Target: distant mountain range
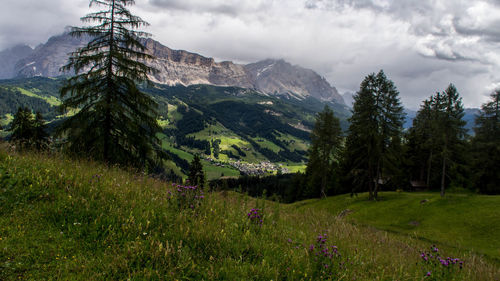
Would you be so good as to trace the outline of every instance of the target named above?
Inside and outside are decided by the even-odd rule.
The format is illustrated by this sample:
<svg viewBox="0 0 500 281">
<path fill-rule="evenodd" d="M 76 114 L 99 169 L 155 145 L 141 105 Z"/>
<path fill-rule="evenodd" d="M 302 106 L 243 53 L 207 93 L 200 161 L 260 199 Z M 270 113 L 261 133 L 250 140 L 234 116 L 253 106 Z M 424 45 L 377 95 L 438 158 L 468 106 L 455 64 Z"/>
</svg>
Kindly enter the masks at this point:
<svg viewBox="0 0 500 281">
<path fill-rule="evenodd" d="M 344 105 L 344 101 L 334 86 L 330 85 L 325 79 L 312 70 L 291 64 L 283 60 L 269 59 L 245 65 L 233 63 L 229 61 L 217 62 L 213 59 L 183 50 L 173 50 L 152 39 L 146 39 L 144 43 L 148 52 L 157 58 L 146 62 L 160 71 L 149 78 L 158 84 L 187 86 L 199 84 L 218 86 L 232 86 L 250 89 L 269 95 L 274 95 L 304 99 L 308 97 L 313 97 L 323 101 L 332 102 Z M 51 37 L 46 43 L 40 45 L 33 49 L 25 45 L 20 45 L 0 52 L 0 79 L 21 78 L 26 78 L 38 76 L 49 77 L 55 77 L 70 74 L 60 72 L 59 68 L 67 62 L 68 54 L 87 43 L 89 38 L 75 38 L 64 32 L 64 34 Z"/>
</svg>

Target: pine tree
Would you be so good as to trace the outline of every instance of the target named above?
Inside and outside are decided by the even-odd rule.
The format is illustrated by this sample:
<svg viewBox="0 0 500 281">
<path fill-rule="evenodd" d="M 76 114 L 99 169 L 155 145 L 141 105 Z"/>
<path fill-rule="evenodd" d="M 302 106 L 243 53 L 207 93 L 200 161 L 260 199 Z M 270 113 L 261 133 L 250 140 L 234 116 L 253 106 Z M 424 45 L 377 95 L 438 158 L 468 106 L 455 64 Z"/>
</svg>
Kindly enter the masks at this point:
<svg viewBox="0 0 500 281">
<path fill-rule="evenodd" d="M 87 45 L 72 53 L 67 64 L 61 70 L 75 72 L 75 76 L 69 78 L 61 90 L 62 110 L 78 109 L 77 113 L 65 120 L 58 132 L 67 139 L 65 148 L 76 155 L 85 156 L 108 163 L 134 166 L 140 168 L 147 166 L 153 167 L 159 164 L 164 155 L 160 148 L 160 143 L 156 135 L 161 129 L 157 123 L 157 104 L 152 98 L 138 89 L 136 83 L 148 82 L 148 75 L 155 70 L 142 62 L 152 59 L 151 55 L 145 53 L 145 48 L 141 41 L 141 37 L 147 37 L 151 35 L 134 29 L 148 25 L 142 19 L 130 13 L 126 6 L 134 5 L 134 0 L 90 0 L 90 6 L 103 7 L 101 11 L 89 14 L 82 18 L 82 22 L 98 22 L 95 26 L 73 27 L 70 35 L 78 37 L 88 37 L 90 41 Z"/>
<path fill-rule="evenodd" d="M 461 174 L 465 173 L 464 169 L 465 145 L 466 130 L 464 128 L 466 122 L 461 119 L 464 115 L 464 111 L 460 96 L 454 85 L 450 84 L 444 92 L 438 92 L 423 103 L 409 131 L 409 145 L 411 145 L 411 155 L 409 156 L 413 161 L 412 169 L 420 170 L 420 180 L 425 170 L 427 186 L 440 185 L 441 196 L 444 196 L 446 187 L 450 181 L 447 181 L 448 177 L 457 182 L 460 181 Z"/>
<path fill-rule="evenodd" d="M 432 110 L 433 99 L 432 96 L 430 100 L 425 100 L 422 105 L 413 121 L 412 127 L 408 131 L 406 137 L 408 141 L 407 145 L 408 149 L 407 153 L 407 157 L 410 161 L 409 167 L 410 171 L 410 180 L 417 180 L 422 182 L 426 182 L 426 186 L 430 186 L 430 179 L 434 151 L 435 151 L 434 139 L 433 136 L 435 132 L 435 123 L 433 119 L 434 114 Z"/>
<path fill-rule="evenodd" d="M 31 110 L 26 107 L 22 108 L 20 107 L 14 116 L 14 119 L 11 125 L 10 131 L 12 132 L 10 140 L 15 143 L 21 149 L 34 149 L 41 150 L 45 147 L 47 143 L 48 135 L 46 131 L 45 125 L 42 114 L 38 111 L 34 117 Z"/>
<path fill-rule="evenodd" d="M 378 196 L 379 184 L 384 183 L 392 176 L 399 173 L 400 152 L 402 133 L 402 126 L 404 118 L 403 108 L 400 102 L 398 92 L 392 81 L 388 80 L 382 70 L 377 75 L 371 74 L 365 78 L 361 84 L 360 89 L 354 98 L 353 114 L 350 120 L 349 132 L 346 142 L 346 153 L 344 157 L 344 169 L 352 181 L 352 185 L 368 185 L 369 197 L 376 200 Z"/>
<path fill-rule="evenodd" d="M 311 146 L 309 152 L 309 160 L 307 165 L 306 172 L 309 182 L 309 195 L 325 197 L 329 188 L 335 185 L 336 178 L 335 175 L 335 170 L 338 166 L 338 162 L 340 157 L 342 138 L 342 133 L 339 121 L 334 115 L 333 111 L 326 105 L 323 111 L 316 116 L 316 121 L 311 136 Z"/>
<path fill-rule="evenodd" d="M 496 90 L 491 96 L 491 101 L 483 104 L 480 114 L 476 117 L 475 135 L 472 142 L 473 166 L 473 172 L 476 185 L 481 193 L 492 194 L 500 194 L 500 174 L 498 170 L 500 166 L 500 90 Z"/>
<path fill-rule="evenodd" d="M 45 148 L 46 148 L 48 140 L 48 135 L 46 132 L 46 127 L 44 119 L 41 113 L 40 112 L 36 112 L 34 121 L 33 122 L 33 145 L 35 149 L 41 150 Z"/>
<path fill-rule="evenodd" d="M 16 144 L 20 149 L 24 149 L 31 148 L 31 145 L 34 134 L 34 122 L 31 110 L 26 107 L 19 107 L 15 114 L 9 131 L 11 131 L 10 141 Z"/>
<path fill-rule="evenodd" d="M 201 163 L 201 159 L 197 153 L 190 164 L 189 170 L 189 174 L 188 178 L 190 182 L 191 185 L 196 186 L 203 187 L 205 182 L 205 176 L 203 171 L 203 167 Z"/>
</svg>

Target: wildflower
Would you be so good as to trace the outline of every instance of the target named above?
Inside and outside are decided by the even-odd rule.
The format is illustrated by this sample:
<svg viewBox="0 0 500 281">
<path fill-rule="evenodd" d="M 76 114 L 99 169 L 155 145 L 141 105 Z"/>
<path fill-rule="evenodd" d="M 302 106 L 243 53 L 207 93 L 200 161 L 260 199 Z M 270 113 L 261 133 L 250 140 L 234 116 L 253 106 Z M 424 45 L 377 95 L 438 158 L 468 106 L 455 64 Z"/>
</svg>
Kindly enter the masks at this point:
<svg viewBox="0 0 500 281">
<path fill-rule="evenodd" d="M 431 272 L 429 270 L 426 274 L 426 276 L 431 276 Z"/>
</svg>

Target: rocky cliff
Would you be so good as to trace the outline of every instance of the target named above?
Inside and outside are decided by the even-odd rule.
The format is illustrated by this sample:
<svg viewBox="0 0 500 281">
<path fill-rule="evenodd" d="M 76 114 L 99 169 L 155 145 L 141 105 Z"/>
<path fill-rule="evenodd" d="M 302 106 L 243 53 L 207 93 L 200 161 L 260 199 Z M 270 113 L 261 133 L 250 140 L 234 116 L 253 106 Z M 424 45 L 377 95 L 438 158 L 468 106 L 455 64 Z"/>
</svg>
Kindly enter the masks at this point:
<svg viewBox="0 0 500 281">
<path fill-rule="evenodd" d="M 16 63 L 20 60 L 32 54 L 34 49 L 26 45 L 19 45 L 0 52 L 0 79 L 6 79 L 14 77 L 17 75 Z"/>
<path fill-rule="evenodd" d="M 267 94 L 288 95 L 301 99 L 310 96 L 323 100 L 344 104 L 342 97 L 338 94 L 337 90 L 322 77 L 312 70 L 293 65 L 282 60 L 266 60 L 246 65 L 236 64 L 232 62 L 215 62 L 213 58 L 209 58 L 182 50 L 173 50 L 152 39 L 148 39 L 144 41 L 148 52 L 157 58 L 146 62 L 160 71 L 150 77 L 152 81 L 163 84 L 173 85 L 180 84 L 187 86 L 197 84 L 207 84 L 219 86 L 234 86 L 253 89 Z M 16 57 L 7 55 L 3 57 L 10 57 L 10 61 L 0 66 L 0 74 L 5 73 L 2 78 L 43 76 L 48 78 L 66 74 L 60 72 L 60 67 L 66 64 L 69 53 L 84 45 L 88 39 L 71 37 L 67 33 L 49 38 L 46 44 L 41 44 L 33 50 L 20 54 Z"/>
</svg>

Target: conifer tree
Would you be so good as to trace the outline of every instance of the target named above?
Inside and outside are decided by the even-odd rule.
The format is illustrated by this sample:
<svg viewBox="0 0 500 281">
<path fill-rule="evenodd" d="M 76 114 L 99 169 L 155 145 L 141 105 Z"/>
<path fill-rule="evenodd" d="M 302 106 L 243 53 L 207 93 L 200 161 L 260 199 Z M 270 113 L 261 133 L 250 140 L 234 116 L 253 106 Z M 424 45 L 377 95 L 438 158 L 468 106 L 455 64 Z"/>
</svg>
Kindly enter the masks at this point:
<svg viewBox="0 0 500 281">
<path fill-rule="evenodd" d="M 334 115 L 333 111 L 326 105 L 323 111 L 316 116 L 316 121 L 311 136 L 311 146 L 309 150 L 309 159 L 306 170 L 306 174 L 309 182 L 308 195 L 326 197 L 329 187 L 334 186 L 336 181 L 335 170 L 338 166 L 338 162 L 340 157 L 342 138 L 342 133 L 339 120 Z"/>
<path fill-rule="evenodd" d="M 34 133 L 34 123 L 32 114 L 31 110 L 26 107 L 19 107 L 17 111 L 14 116 L 14 118 L 11 124 L 10 131 L 12 132 L 10 137 L 10 141 L 14 143 L 21 149 L 30 148 Z"/>
<path fill-rule="evenodd" d="M 407 137 L 408 142 L 407 145 L 408 149 L 407 153 L 407 157 L 410 161 L 410 180 L 417 180 L 426 183 L 427 186 L 430 186 L 433 155 L 436 149 L 433 135 L 436 131 L 436 124 L 434 121 L 434 113 L 432 109 L 433 97 L 424 101 L 416 116 L 413 120 L 412 127 L 408 130 Z"/>
<path fill-rule="evenodd" d="M 191 185 L 195 186 L 204 187 L 205 177 L 203 170 L 203 167 L 201 163 L 201 159 L 197 153 L 190 164 L 189 170 L 189 174 L 188 178 L 190 182 Z"/>
<path fill-rule="evenodd" d="M 136 83 L 148 82 L 148 75 L 155 70 L 143 63 L 153 57 L 146 53 L 140 38 L 151 36 L 135 29 L 148 24 L 140 18 L 131 14 L 126 7 L 134 4 L 134 0 L 90 0 L 90 6 L 102 7 L 101 11 L 89 14 L 82 18 L 83 23 L 96 22 L 95 26 L 73 27 L 71 32 L 72 36 L 89 38 L 89 43 L 71 54 L 68 62 L 61 70 L 75 72 L 75 76 L 69 78 L 60 91 L 63 101 L 61 110 L 78 109 L 77 113 L 66 120 L 59 129 L 59 133 L 66 138 L 65 148 L 76 155 L 85 156 L 108 163 L 134 166 L 140 168 L 147 166 L 156 166 L 164 155 L 160 148 L 160 143 L 156 135 L 161 129 L 157 123 L 157 104 L 153 99 L 138 88 Z"/>
<path fill-rule="evenodd" d="M 476 185 L 481 193 L 492 194 L 500 194 L 500 174 L 499 170 L 500 162 L 500 90 L 496 90 L 491 96 L 491 101 L 482 105 L 480 114 L 476 117 L 475 136 L 472 141 L 473 167 L 473 171 Z"/>
<path fill-rule="evenodd" d="M 36 112 L 35 117 L 33 123 L 33 147 L 39 150 L 44 149 L 47 145 L 48 137 L 49 137 L 46 131 L 46 127 L 44 119 L 41 113 L 40 112 Z"/>
<path fill-rule="evenodd" d="M 344 157 L 344 168 L 352 180 L 353 184 L 367 185 L 370 199 L 378 199 L 379 184 L 386 181 L 389 176 L 398 173 L 399 166 L 400 146 L 404 116 L 403 109 L 399 99 L 399 93 L 394 85 L 381 70 L 378 74 L 369 74 L 360 85 L 360 89 L 354 97 L 353 115 L 350 119 L 349 133 L 346 142 L 346 153 Z"/>
<path fill-rule="evenodd" d="M 446 187 L 450 181 L 448 179 L 459 181 L 460 174 L 464 173 L 465 142 L 466 130 L 464 129 L 465 121 L 461 119 L 464 115 L 464 111 L 460 96 L 454 85 L 450 84 L 445 91 L 437 93 L 424 102 L 415 119 L 412 127 L 409 131 L 409 143 L 412 155 L 408 156 L 413 159 L 412 169 L 420 170 L 420 174 L 426 173 L 427 186 L 440 185 L 441 196 L 444 196 Z"/>
<path fill-rule="evenodd" d="M 437 117 L 436 130 L 438 138 L 438 142 L 440 149 L 442 169 L 441 174 L 441 196 L 445 196 L 445 192 L 447 168 L 451 166 L 455 166 L 459 163 L 454 156 L 459 156 L 459 151 L 463 152 L 463 143 L 466 133 L 465 127 L 466 122 L 462 119 L 464 115 L 464 111 L 459 94 L 456 88 L 453 84 L 450 84 L 446 90 L 441 94 L 437 94 L 435 98 L 435 108 Z"/>
</svg>

